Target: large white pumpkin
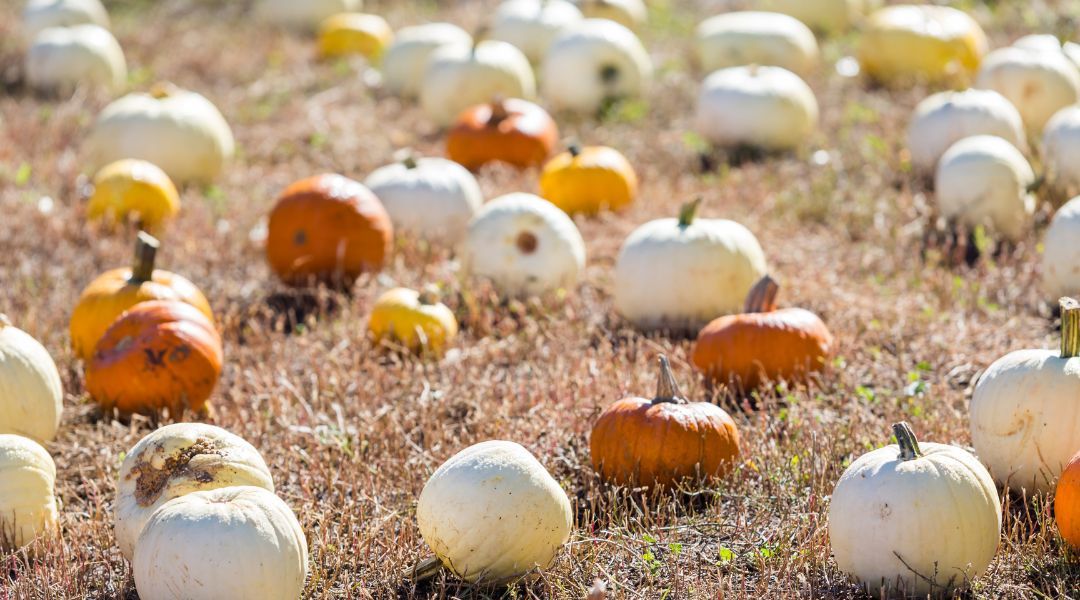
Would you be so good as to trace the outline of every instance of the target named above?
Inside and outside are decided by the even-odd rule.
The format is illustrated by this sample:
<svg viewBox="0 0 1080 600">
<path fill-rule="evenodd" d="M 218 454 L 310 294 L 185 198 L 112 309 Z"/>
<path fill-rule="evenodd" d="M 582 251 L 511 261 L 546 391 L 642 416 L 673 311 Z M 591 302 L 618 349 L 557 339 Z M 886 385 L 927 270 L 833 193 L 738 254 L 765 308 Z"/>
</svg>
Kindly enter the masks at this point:
<svg viewBox="0 0 1080 600">
<path fill-rule="evenodd" d="M 32 39 L 42 30 L 52 27 L 65 27 L 84 24 L 95 24 L 106 28 L 110 26 L 109 16 L 106 10 L 99 0 L 28 0 L 23 12 L 24 29 L 28 39 Z"/>
<path fill-rule="evenodd" d="M 535 96 L 535 80 L 529 60 L 513 45 L 498 40 L 485 40 L 471 47 L 465 47 L 458 44 L 443 45 L 433 52 L 427 65 L 420 91 L 420 99 L 423 110 L 438 126 L 451 125 L 463 110 L 472 106 L 490 102 L 497 98 L 517 98 L 530 99 Z"/>
<path fill-rule="evenodd" d="M 172 499 L 194 492 L 234 486 L 254 486 L 273 491 L 274 487 L 269 470 L 258 451 L 243 439 L 219 427 L 200 423 L 178 423 L 165 426 L 145 436 L 128 452 L 121 466 L 114 505 L 114 527 L 117 544 L 124 556 L 131 560 L 140 534 L 156 509 Z"/>
<path fill-rule="evenodd" d="M 57 528 L 57 507 L 54 492 L 56 469 L 53 459 L 43 447 L 29 438 L 12 434 L 0 434 L 0 548 L 6 549 L 22 547 L 39 537 L 51 534 Z"/>
<path fill-rule="evenodd" d="M 1018 39 L 1012 44 L 1014 47 L 1025 48 L 1043 52 L 1050 52 L 1061 51 L 1075 65 L 1080 69 L 1080 45 L 1074 42 L 1068 41 L 1063 42 L 1053 35 L 1049 34 L 1031 34 Z"/>
<path fill-rule="evenodd" d="M 44 29 L 37 34 L 27 53 L 25 64 L 27 82 L 32 89 L 40 92 L 70 95 L 78 86 L 99 87 L 108 90 L 118 89 L 124 85 L 127 75 L 126 63 L 122 49 L 109 30 L 95 24 L 84 24 L 67 27 L 55 27 Z"/>
<path fill-rule="evenodd" d="M 1080 196 L 1069 201 L 1055 214 L 1047 231 L 1043 246 L 1042 265 L 1042 289 L 1046 298 L 1055 299 L 1067 296 L 1080 298 Z"/>
<path fill-rule="evenodd" d="M 571 506 L 565 492 L 530 452 L 517 443 L 493 440 L 475 444 L 452 456 L 432 474 L 419 496 L 417 518 L 421 535 L 445 566 L 465 581 L 491 583 L 506 582 L 527 573 L 536 567 L 544 568 L 550 565 L 560 547 L 567 542 L 572 526 Z"/>
<path fill-rule="evenodd" d="M 652 64 L 649 55 L 635 34 L 623 25 L 606 19 L 586 19 L 566 29 L 550 46 L 541 66 L 542 95 L 553 109 L 590 113 L 598 112 L 609 100 L 641 96 L 652 75 Z"/>
<path fill-rule="evenodd" d="M 679 218 L 657 219 L 638 227 L 624 242 L 616 262 L 614 299 L 616 310 L 638 328 L 696 331 L 710 321 L 722 315 L 741 312 L 747 295 L 753 285 L 768 272 L 765 255 L 755 236 L 744 225 L 728 220 L 695 218 L 699 201 L 685 206 Z"/>
<path fill-rule="evenodd" d="M 532 296 L 574 285 L 585 266 L 586 256 L 584 242 L 574 223 L 567 214 L 550 202 L 535 195 L 524 193 L 513 193 L 495 199 L 482 207 L 469 225 L 467 236 L 461 247 L 462 268 L 470 275 L 491 280 L 499 293 L 508 296 Z"/>
<path fill-rule="evenodd" d="M 698 62 L 707 74 L 723 68 L 756 64 L 782 67 L 803 76 L 811 72 L 820 61 L 818 46 L 813 32 L 803 23 L 791 16 L 772 12 L 738 11 L 714 16 L 702 22 L 696 30 Z"/>
<path fill-rule="evenodd" d="M 1026 134 L 1022 118 L 1013 104 L 998 92 L 991 90 L 968 89 L 964 91 L 945 91 L 934 94 L 921 101 L 917 106 L 907 129 L 907 142 L 913 166 L 921 173 L 933 173 L 941 157 L 949 147 L 963 138 L 978 135 L 993 135 L 1003 138 L 1022 150 L 1027 148 Z"/>
<path fill-rule="evenodd" d="M 479 185 L 472 173 L 456 162 L 441 158 L 415 158 L 410 156 L 399 162 L 382 167 L 369 174 L 364 183 L 379 199 L 391 218 L 395 232 L 404 231 L 433 243 L 454 245 L 464 238 L 469 222 L 483 203 L 483 196 Z"/>
<path fill-rule="evenodd" d="M 357 12 L 361 9 L 363 4 L 362 0 L 258 0 L 255 8 L 257 18 L 268 24 L 305 31 L 313 31 L 326 19 L 341 13 Z"/>
<path fill-rule="evenodd" d="M 259 487 L 239 486 L 191 493 L 172 500 L 159 508 L 148 522 L 136 545 L 133 563 L 133 573 L 139 597 L 144 600 L 295 600 L 302 595 L 308 568 L 307 542 L 298 520 L 288 505 L 270 491 Z"/>
<path fill-rule="evenodd" d="M 828 526 L 833 554 L 839 568 L 868 588 L 871 597 L 924 597 L 967 586 L 973 578 L 985 571 L 997 551 L 1001 526 L 1001 504 L 993 480 L 976 458 L 961 447 L 932 443 L 919 444 L 905 423 L 894 426 L 898 442 L 862 455 L 847 468 L 832 493 Z"/>
<path fill-rule="evenodd" d="M 5 315 L 0 314 L 0 433 L 11 433 L 29 437 L 41 442 L 53 440 L 60 423 L 63 407 L 62 383 L 54 362 L 46 349 L 30 335 L 12 325 Z"/>
<path fill-rule="evenodd" d="M 993 230 L 1011 240 L 1019 239 L 1027 229 L 1030 215 L 1034 212 L 1035 200 L 1030 190 L 1035 181 L 1034 172 L 1022 153 L 1008 141 L 996 136 L 980 135 L 965 138 L 957 142 L 943 154 L 938 164 L 935 177 L 936 202 L 942 215 L 971 227 L 989 225 Z"/>
<path fill-rule="evenodd" d="M 976 87 L 998 91 L 1016 106 L 1029 130 L 1034 134 L 1040 134 L 1047 121 L 1058 111 L 1077 102 L 1080 97 L 1080 70 L 1061 52 L 1048 52 L 1019 47 L 1009 47 L 996 50 L 986 56 L 976 78 Z"/>
<path fill-rule="evenodd" d="M 1080 193 L 1080 104 L 1061 109 L 1047 122 L 1043 132 L 1043 161 L 1048 182 L 1057 193 L 1067 197 Z"/>
<path fill-rule="evenodd" d="M 532 64 L 536 64 L 541 61 L 554 39 L 567 27 L 584 19 L 581 12 L 574 4 L 565 0 L 505 0 L 498 7 L 489 31 L 488 38 L 508 42 L 519 48 Z"/>
<path fill-rule="evenodd" d="M 786 14 L 796 18 L 813 29 L 827 33 L 839 33 L 846 30 L 864 14 L 868 6 L 877 2 L 865 0 L 757 0 L 755 6 L 760 9 Z"/>
<path fill-rule="evenodd" d="M 697 101 L 696 118 L 696 129 L 703 138 L 716 146 L 727 147 L 747 146 L 769 151 L 778 151 L 792 149 L 804 143 L 817 126 L 819 111 L 815 95 L 808 85 L 797 75 L 783 68 L 766 66 L 744 66 L 724 69 L 714 72 L 705 79 Z"/>
<path fill-rule="evenodd" d="M 93 126 L 86 144 L 87 156 L 94 170 L 120 159 L 129 158 L 145 160 L 158 166 L 179 183 L 212 181 L 222 171 L 226 162 L 234 153 L 234 139 L 230 128 L 222 115 L 212 103 L 200 94 L 161 84 L 149 94 L 140 93 L 130 94 L 111 103 L 101 112 Z"/>
<path fill-rule="evenodd" d="M 587 19 L 605 19 L 613 21 L 631 29 L 638 30 L 647 23 L 647 8 L 643 0 L 573 0 Z"/>
<path fill-rule="evenodd" d="M 383 56 L 381 65 L 384 87 L 390 92 L 408 98 L 414 98 L 419 96 L 424 74 L 431 54 L 444 45 L 452 45 L 467 49 L 473 45 L 472 37 L 458 26 L 447 23 L 431 23 L 407 27 L 396 32 L 393 41 Z"/>
</svg>

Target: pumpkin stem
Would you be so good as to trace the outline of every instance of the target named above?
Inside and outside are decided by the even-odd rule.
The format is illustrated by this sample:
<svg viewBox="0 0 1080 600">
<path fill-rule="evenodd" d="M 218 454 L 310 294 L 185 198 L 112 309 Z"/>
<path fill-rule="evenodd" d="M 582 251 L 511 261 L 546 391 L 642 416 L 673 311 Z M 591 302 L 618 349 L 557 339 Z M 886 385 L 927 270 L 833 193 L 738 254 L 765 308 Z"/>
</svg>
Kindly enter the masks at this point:
<svg viewBox="0 0 1080 600">
<path fill-rule="evenodd" d="M 744 310 L 745 313 L 766 313 L 776 311 L 776 300 L 780 289 L 778 283 L 770 276 L 766 273 L 751 289 L 746 300 Z"/>
<path fill-rule="evenodd" d="M 671 370 L 670 364 L 665 355 L 660 355 L 658 359 L 660 367 L 656 396 L 653 400 L 653 404 L 664 403 L 672 403 L 679 404 L 686 403 L 686 399 L 682 396 L 677 383 Z"/>
<path fill-rule="evenodd" d="M 1060 299 L 1061 317 L 1061 357 L 1066 359 L 1080 357 L 1080 303 L 1075 299 L 1066 297 Z"/>
<path fill-rule="evenodd" d="M 418 160 L 414 153 L 410 150 L 406 152 L 401 160 L 401 163 L 406 169 L 411 170 L 418 168 Z"/>
<path fill-rule="evenodd" d="M 509 112 L 502 96 L 496 96 L 491 103 L 491 110 L 489 119 L 487 124 L 491 126 L 497 125 L 509 117 Z"/>
<path fill-rule="evenodd" d="M 13 326 L 12 322 L 6 314 L 0 312 L 0 329 Z"/>
<path fill-rule="evenodd" d="M 418 293 L 418 302 L 424 306 L 428 306 L 436 304 L 439 300 L 440 292 L 437 286 L 433 285 L 427 285 Z"/>
<path fill-rule="evenodd" d="M 169 81 L 156 82 L 150 89 L 149 94 L 156 99 L 164 99 L 173 96 L 180 89 Z"/>
<path fill-rule="evenodd" d="M 568 143 L 567 149 L 570 154 L 572 158 L 577 158 L 581 155 L 582 151 L 582 147 L 579 140 L 572 138 Z"/>
<path fill-rule="evenodd" d="M 892 428 L 900 449 L 900 460 L 905 461 L 912 460 L 921 457 L 922 455 L 917 438 L 910 425 L 904 421 L 893 425 Z"/>
<path fill-rule="evenodd" d="M 152 280 L 157 250 L 159 249 L 160 243 L 157 239 L 145 232 L 140 231 L 137 236 L 135 248 L 135 259 L 130 280 L 133 283 L 142 283 Z"/>
<path fill-rule="evenodd" d="M 684 228 L 688 227 L 692 224 L 703 201 L 703 197 L 699 197 L 683 205 L 680 210 L 678 220 L 678 224 L 680 228 Z"/>
</svg>

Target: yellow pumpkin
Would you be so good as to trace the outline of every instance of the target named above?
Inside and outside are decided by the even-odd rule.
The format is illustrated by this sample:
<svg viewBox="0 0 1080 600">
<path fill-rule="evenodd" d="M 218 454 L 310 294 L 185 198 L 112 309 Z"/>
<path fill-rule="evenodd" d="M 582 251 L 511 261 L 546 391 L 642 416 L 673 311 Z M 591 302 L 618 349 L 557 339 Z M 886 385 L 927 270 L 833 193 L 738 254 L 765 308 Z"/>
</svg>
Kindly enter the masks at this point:
<svg viewBox="0 0 1080 600">
<path fill-rule="evenodd" d="M 558 155 L 545 165 L 540 182 L 542 196 L 569 214 L 596 214 L 604 210 L 619 210 L 630 204 L 637 194 L 638 180 L 635 171 L 627 159 L 615 149 L 603 146 L 581 147 L 573 143 L 568 151 Z"/>
<path fill-rule="evenodd" d="M 373 14 L 353 13 L 343 13 L 331 17 L 322 23 L 319 35 L 319 54 L 326 59 L 359 54 L 372 61 L 380 58 L 392 41 L 394 36 L 392 29 L 382 17 Z"/>
<path fill-rule="evenodd" d="M 137 219 L 141 227 L 150 230 L 156 230 L 166 221 L 178 213 L 180 206 L 179 194 L 174 183 L 163 170 L 150 162 L 134 159 L 122 159 L 106 165 L 95 175 L 92 192 L 87 208 L 87 217 L 92 220 L 103 220 L 110 223 L 124 222 L 130 218 Z"/>
<path fill-rule="evenodd" d="M 868 20 L 859 42 L 857 53 L 860 64 L 868 77 L 883 83 L 897 83 L 922 78 L 934 81 L 974 73 L 988 47 L 986 35 L 975 20 L 966 13 L 951 7 L 903 4 L 886 7 L 875 12 Z"/>
<path fill-rule="evenodd" d="M 392 340 L 414 352 L 424 351 L 441 352 L 456 335 L 458 331 L 458 324 L 451 310 L 445 305 L 437 301 L 434 294 L 428 291 L 422 293 L 406 288 L 395 288 L 384 293 L 376 302 L 369 320 L 368 329 L 376 341 Z"/>
</svg>

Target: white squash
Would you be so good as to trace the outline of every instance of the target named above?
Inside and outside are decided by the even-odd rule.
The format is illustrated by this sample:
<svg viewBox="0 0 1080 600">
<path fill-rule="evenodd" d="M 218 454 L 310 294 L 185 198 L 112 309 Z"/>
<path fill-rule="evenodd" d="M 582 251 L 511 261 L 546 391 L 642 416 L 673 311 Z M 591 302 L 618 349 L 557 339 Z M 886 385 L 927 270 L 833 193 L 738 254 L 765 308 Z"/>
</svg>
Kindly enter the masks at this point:
<svg viewBox="0 0 1080 600">
<path fill-rule="evenodd" d="M 933 443 L 919 443 L 906 423 L 893 426 L 898 442 L 862 455 L 847 468 L 832 493 L 828 527 L 833 554 L 839 568 L 867 587 L 872 597 L 925 597 L 933 592 L 935 597 L 968 585 L 972 579 L 985 571 L 997 551 L 1001 528 L 1000 501 L 991 476 L 973 455 L 960 447 Z"/>
<path fill-rule="evenodd" d="M 110 25 L 108 13 L 99 0 L 29 0 L 23 11 L 23 27 L 28 39 L 34 39 L 39 32 L 49 27 L 66 27 L 84 24 L 95 24 L 108 29 Z"/>
<path fill-rule="evenodd" d="M 341 13 L 357 12 L 361 9 L 363 4 L 362 0 L 258 0 L 255 9 L 257 18 L 263 22 L 271 25 L 304 31 L 315 31 L 324 20 Z"/>
<path fill-rule="evenodd" d="M 867 0 L 759 0 L 755 3 L 756 8 L 789 15 L 798 19 L 814 30 L 830 34 L 840 33 L 847 30 L 864 15 L 869 5 L 877 3 Z"/>
<path fill-rule="evenodd" d="M 39 537 L 50 535 L 57 530 L 57 506 L 54 492 L 56 473 L 55 463 L 47 451 L 38 443 L 28 438 L 12 434 L 0 434 L 0 550 L 23 547 Z"/>
<path fill-rule="evenodd" d="M 630 29 L 613 21 L 602 19 L 586 19 L 566 29 L 550 46 L 541 66 L 543 98 L 556 110 L 569 110 L 584 113 L 596 113 L 609 101 L 624 98 L 637 97 L 643 94 L 653 70 L 651 59 L 638 38 Z"/>
<path fill-rule="evenodd" d="M 1054 115 L 1047 123 L 1043 132 L 1043 161 L 1048 182 L 1057 193 L 1065 197 L 1069 197 L 1080 193 L 1080 106 L 1075 105 L 1063 109 Z"/>
<path fill-rule="evenodd" d="M 234 139 L 228 124 L 214 105 L 200 94 L 166 85 L 158 85 L 149 94 L 137 93 L 128 95 L 108 105 L 96 119 L 86 143 L 86 152 L 92 169 L 96 170 L 105 165 L 124 158 L 142 159 L 157 165 L 178 183 L 211 181 L 218 176 L 234 153 Z"/>
<path fill-rule="evenodd" d="M 458 26 L 447 23 L 431 23 L 403 28 L 395 33 L 394 40 L 383 56 L 382 63 L 383 85 L 389 92 L 408 98 L 415 98 L 419 96 L 427 64 L 433 52 L 446 45 L 456 46 L 466 49 L 473 45 L 472 37 Z"/>
<path fill-rule="evenodd" d="M 127 453 L 121 466 L 114 505 L 114 527 L 117 544 L 124 556 L 130 560 L 134 553 L 137 539 L 155 510 L 171 500 L 193 492 L 236 486 L 254 486 L 273 491 L 274 487 L 269 470 L 258 451 L 243 439 L 219 427 L 200 423 L 176 423 L 158 429 L 144 437 Z"/>
<path fill-rule="evenodd" d="M 957 77 L 965 77 L 976 70 L 988 47 L 986 35 L 976 21 L 967 13 L 951 7 L 926 4 L 900 4 L 888 6 L 874 12 L 867 20 L 859 40 L 857 55 L 863 72 L 870 78 L 888 84 L 909 83 L 919 79 L 925 79 L 935 82 Z"/>
<path fill-rule="evenodd" d="M 574 285 L 585 266 L 586 256 L 584 242 L 576 226 L 567 214 L 550 202 L 534 195 L 525 193 L 513 193 L 495 199 L 481 208 L 469 225 L 467 236 L 461 247 L 462 269 L 471 276 L 490 279 L 499 293 L 508 296 L 532 296 Z"/>
<path fill-rule="evenodd" d="M 0 314 L 0 433 L 12 433 L 31 438 L 40 442 L 50 441 L 54 438 L 61 421 L 63 406 L 63 396 L 62 383 L 56 365 L 46 349 L 30 335 L 12 325 L 5 315 Z"/>
<path fill-rule="evenodd" d="M 1080 70 L 1080 45 L 1074 42 L 1068 41 L 1063 42 L 1053 35 L 1049 34 L 1031 34 L 1017 39 L 1012 45 L 1019 48 L 1026 48 L 1043 52 L 1048 52 L 1061 51 Z"/>
<path fill-rule="evenodd" d="M 763 250 L 754 235 L 743 225 L 729 220 L 697 219 L 696 213 L 701 201 L 695 201 L 683 207 L 680 217 L 651 221 L 637 228 L 624 242 L 616 262 L 614 301 L 617 311 L 637 328 L 697 331 L 708 322 L 722 315 L 741 312 L 746 297 L 752 286 L 768 272 Z"/>
<path fill-rule="evenodd" d="M 490 39 L 505 41 L 518 47 L 531 63 L 536 64 L 542 60 L 554 39 L 567 27 L 584 19 L 581 12 L 574 4 L 564 0 L 504 0 L 497 9 L 488 35 Z"/>
<path fill-rule="evenodd" d="M 477 180 L 467 169 L 455 162 L 441 158 L 416 158 L 408 155 L 404 160 L 375 170 L 363 182 L 381 201 L 392 221 L 395 232 L 404 231 L 434 243 L 455 245 L 464 238 L 470 221 L 483 203 L 483 196 Z"/>
<path fill-rule="evenodd" d="M 772 12 L 738 11 L 714 16 L 702 22 L 696 31 L 698 62 L 706 73 L 725 68 L 752 64 L 782 67 L 804 77 L 815 69 L 820 60 L 818 46 L 813 32 L 803 23 L 791 16 Z"/>
<path fill-rule="evenodd" d="M 907 130 L 907 143 L 914 168 L 921 173 L 933 173 L 941 157 L 949 147 L 963 138 L 978 135 L 993 135 L 1005 139 L 1021 150 L 1027 150 L 1026 134 L 1021 116 L 1017 110 L 1004 96 L 993 90 L 968 89 L 964 91 L 945 91 L 931 95 L 917 105 Z"/>
<path fill-rule="evenodd" d="M 647 9 L 643 0 L 573 0 L 587 19 L 606 19 L 620 24 L 633 30 L 637 30 L 643 27 L 647 21 Z"/>
<path fill-rule="evenodd" d="M 970 426 L 974 449 L 997 481 L 1019 493 L 1025 492 L 1029 495 L 1046 493 L 1053 494 L 1055 484 L 1063 469 L 1080 445 L 1080 306 L 1075 300 L 1062 300 L 1062 338 L 1060 351 L 1029 349 L 1012 352 L 994 362 L 977 381 L 970 408 Z"/>
<path fill-rule="evenodd" d="M 537 567 L 544 568 L 550 565 L 560 547 L 568 541 L 572 523 L 571 504 L 562 488 L 528 450 L 513 442 L 492 440 L 473 445 L 452 456 L 434 472 L 422 490 L 417 507 L 417 519 L 421 535 L 445 566 L 461 578 L 470 582 L 499 583 L 515 579 Z"/>
<path fill-rule="evenodd" d="M 1080 196 L 1069 201 L 1055 214 L 1047 231 L 1043 246 L 1042 265 L 1042 287 L 1045 297 L 1049 299 L 1065 297 L 1080 297 Z"/>
<path fill-rule="evenodd" d="M 122 49 L 109 30 L 94 24 L 83 24 L 69 27 L 56 27 L 44 29 L 37 34 L 26 56 L 25 67 L 27 82 L 31 88 L 39 92 L 69 95 L 78 87 L 83 86 L 115 90 L 123 87 L 127 76 L 127 67 Z"/>
<path fill-rule="evenodd" d="M 1012 102 L 1018 109 L 1029 131 L 1036 135 L 1041 134 L 1045 123 L 1058 111 L 1077 102 L 1080 97 L 1080 70 L 1061 52 L 1047 52 L 1026 48 L 1010 47 L 996 50 L 987 55 L 978 73 L 976 80 L 976 87 L 996 90 Z"/>
<path fill-rule="evenodd" d="M 132 565 L 137 592 L 142 600 L 295 600 L 302 595 L 308 568 L 307 542 L 298 520 L 288 505 L 270 491 L 259 487 L 239 486 L 190 493 L 164 504 L 153 514 L 137 543 Z"/>
<path fill-rule="evenodd" d="M 935 183 L 937 205 L 942 215 L 970 227 L 986 225 L 1010 240 L 1016 240 L 1023 236 L 1035 207 L 1035 199 L 1030 190 L 1035 181 L 1034 172 L 1022 153 L 1006 140 L 996 136 L 981 135 L 964 138 L 953 145 L 942 155 L 936 170 Z"/>
<path fill-rule="evenodd" d="M 432 53 L 426 68 L 420 92 L 421 105 L 425 113 L 439 126 L 447 126 L 453 123 L 460 113 L 471 106 L 490 102 L 499 97 L 531 99 L 535 96 L 535 80 L 529 60 L 513 45 L 498 40 L 486 40 L 468 48 L 457 44 L 442 46 Z"/>
<path fill-rule="evenodd" d="M 697 101 L 696 129 L 704 139 L 717 146 L 726 147 L 748 146 L 768 151 L 778 151 L 792 149 L 804 143 L 816 128 L 819 114 L 817 101 L 811 88 L 794 73 L 780 67 L 758 66 L 729 67 L 715 72 L 705 79 Z"/>
</svg>

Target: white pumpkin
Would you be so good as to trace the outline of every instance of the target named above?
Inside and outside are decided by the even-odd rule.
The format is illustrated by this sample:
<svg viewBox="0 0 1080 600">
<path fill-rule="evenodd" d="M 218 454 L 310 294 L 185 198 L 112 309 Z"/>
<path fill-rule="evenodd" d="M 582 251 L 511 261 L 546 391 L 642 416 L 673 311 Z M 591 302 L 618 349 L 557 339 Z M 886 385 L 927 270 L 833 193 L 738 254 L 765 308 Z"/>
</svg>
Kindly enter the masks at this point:
<svg viewBox="0 0 1080 600">
<path fill-rule="evenodd" d="M 513 45 L 498 40 L 485 40 L 471 47 L 466 47 L 456 44 L 442 46 L 433 52 L 427 65 L 420 92 L 421 105 L 425 113 L 439 126 L 451 125 L 462 111 L 472 106 L 490 102 L 498 97 L 532 99 L 535 95 L 535 80 L 529 60 Z"/>
<path fill-rule="evenodd" d="M 302 595 L 308 568 L 307 542 L 298 520 L 288 505 L 270 491 L 259 487 L 239 486 L 189 493 L 163 505 L 152 515 L 136 545 L 133 563 L 133 572 L 137 591 L 141 600 L 295 600 Z"/>
<path fill-rule="evenodd" d="M 1049 34 L 1031 34 L 1018 39 L 1012 44 L 1014 47 L 1025 48 L 1043 52 L 1050 52 L 1061 51 L 1075 65 L 1080 69 L 1080 45 L 1074 42 L 1068 41 L 1063 42 L 1053 35 Z"/>
<path fill-rule="evenodd" d="M 127 453 L 121 466 L 114 505 L 114 527 L 117 544 L 124 556 L 131 560 L 140 534 L 156 509 L 173 499 L 194 492 L 234 486 L 254 486 L 273 491 L 274 487 L 269 470 L 258 451 L 243 439 L 219 427 L 200 423 L 176 423 L 158 429 L 144 437 Z"/>
<path fill-rule="evenodd" d="M 703 138 L 716 146 L 727 147 L 747 146 L 769 151 L 778 151 L 792 149 L 804 143 L 816 128 L 819 114 L 818 106 L 813 90 L 797 75 L 781 67 L 757 66 L 744 66 L 724 69 L 714 72 L 705 79 L 697 101 L 696 118 L 696 129 Z"/>
<path fill-rule="evenodd" d="M 580 10 L 573 4 L 565 0 L 506 0 L 499 5 L 490 28 L 488 38 L 508 42 L 519 48 L 532 64 L 537 64 L 542 60 L 551 44 L 561 31 L 584 18 Z"/>
<path fill-rule="evenodd" d="M 150 94 L 136 93 L 125 96 L 108 105 L 96 119 L 86 143 L 86 152 L 93 171 L 119 159 L 130 158 L 145 160 L 157 165 L 178 183 L 211 181 L 221 173 L 227 160 L 234 155 L 234 139 L 228 124 L 214 105 L 200 94 L 160 84 Z"/>
<path fill-rule="evenodd" d="M 1060 110 L 1047 122 L 1043 132 L 1043 161 L 1048 182 L 1057 193 L 1067 197 L 1080 193 L 1080 106 L 1074 105 Z"/>
<path fill-rule="evenodd" d="M 756 64 L 782 67 L 803 76 L 811 72 L 820 61 L 818 46 L 813 32 L 803 23 L 791 16 L 772 12 L 738 11 L 714 16 L 702 22 L 696 31 L 698 62 L 707 74 L 723 68 Z"/>
<path fill-rule="evenodd" d="M 361 9 L 363 4 L 362 0 L 258 0 L 255 9 L 257 18 L 266 23 L 276 26 L 305 31 L 314 31 L 323 21 L 337 14 L 353 12 L 357 12 Z"/>
<path fill-rule="evenodd" d="M 697 331 L 708 322 L 722 315 L 741 312 L 746 297 L 752 286 L 767 273 L 766 259 L 758 240 L 745 226 L 729 220 L 695 218 L 700 200 L 684 206 L 679 219 L 670 218 L 651 221 L 639 227 L 625 240 L 616 262 L 614 301 L 617 311 L 638 328 Z"/>
<path fill-rule="evenodd" d="M 963 138 L 978 135 L 995 135 L 1008 141 L 1021 150 L 1027 150 L 1026 134 L 1021 116 L 1011 102 L 996 91 L 990 90 L 969 89 L 964 91 L 946 91 L 934 94 L 921 101 L 917 106 L 907 129 L 907 141 L 912 163 L 916 170 L 923 173 L 933 173 L 941 157 L 949 147 Z"/>
<path fill-rule="evenodd" d="M 37 34 L 26 55 L 25 68 L 27 82 L 31 88 L 39 92 L 69 95 L 79 86 L 98 87 L 108 90 L 120 89 L 124 84 L 128 75 L 123 50 L 110 31 L 96 24 L 83 24 L 69 27 L 55 27 L 44 29 Z"/>
<path fill-rule="evenodd" d="M 643 45 L 632 31 L 619 23 L 604 19 L 586 19 L 566 29 L 550 46 L 541 66 L 542 96 L 555 110 L 569 110 L 584 113 L 597 113 L 608 101 L 642 95 L 652 75 L 652 62 Z"/>
<path fill-rule="evenodd" d="M 755 6 L 759 9 L 785 14 L 797 18 L 812 29 L 826 33 L 839 33 L 847 30 L 859 19 L 864 15 L 869 5 L 877 3 L 866 0 L 758 0 Z"/>
<path fill-rule="evenodd" d="M 1062 339 L 1060 351 L 1029 349 L 1012 352 L 994 362 L 978 380 L 971 400 L 970 423 L 973 448 L 998 482 L 1018 492 L 1053 494 L 1058 477 L 1080 445 L 1080 306 L 1074 301 L 1062 301 Z"/>
<path fill-rule="evenodd" d="M 586 256 L 584 242 L 576 226 L 567 214 L 550 202 L 535 195 L 524 193 L 513 193 L 496 198 L 481 208 L 469 225 L 467 236 L 461 247 L 461 258 L 464 271 L 472 276 L 491 280 L 498 292 L 507 296 L 532 296 L 574 285 L 585 266 Z"/>
<path fill-rule="evenodd" d="M 24 29 L 28 39 L 34 39 L 39 32 L 49 27 L 65 27 L 84 24 L 95 24 L 106 28 L 110 26 L 109 16 L 106 10 L 99 0 L 29 0 L 23 11 L 23 21 Z"/>
<path fill-rule="evenodd" d="M 971 453 L 952 445 L 918 442 L 906 423 L 893 426 L 898 442 L 862 455 L 846 469 L 831 496 L 828 527 L 831 546 L 838 567 L 868 588 L 871 597 L 925 597 L 932 593 L 939 595 L 968 585 L 972 579 L 985 571 L 997 551 L 1001 527 L 1000 501 L 991 476 Z"/>
<path fill-rule="evenodd" d="M 363 182 L 381 201 L 392 221 L 395 232 L 404 231 L 434 243 L 455 245 L 464 238 L 470 221 L 483 203 L 483 196 L 479 185 L 472 173 L 458 163 L 442 158 L 416 158 L 408 155 L 404 160 L 375 170 Z"/>
<path fill-rule="evenodd" d="M 1067 296 L 1080 298 L 1080 196 L 1069 201 L 1055 214 L 1047 231 L 1043 246 L 1042 265 L 1042 289 L 1046 298 L 1053 299 Z"/>
<path fill-rule="evenodd" d="M 21 548 L 39 537 L 52 534 L 57 528 L 57 506 L 54 492 L 56 473 L 54 461 L 42 446 L 29 438 L 12 434 L 0 434 L 0 549 Z"/>
<path fill-rule="evenodd" d="M 647 22 L 647 9 L 643 0 L 573 0 L 587 19 L 605 19 L 613 21 L 634 30 L 642 28 Z"/>
<path fill-rule="evenodd" d="M 513 442 L 492 440 L 473 445 L 452 456 L 433 473 L 421 492 L 417 507 L 417 519 L 421 535 L 446 567 L 465 581 L 491 583 L 506 582 L 525 574 L 537 567 L 544 568 L 550 565 L 560 547 L 568 541 L 572 525 L 571 506 L 565 492 L 540 463 L 528 450 Z"/>
<path fill-rule="evenodd" d="M 1065 107 L 1076 103 L 1080 97 L 1080 70 L 1061 52 L 1048 52 L 1019 47 L 1009 47 L 996 50 L 986 56 L 976 78 L 976 87 L 996 90 L 1012 102 L 1018 109 L 1029 131 L 1040 135 L 1045 124 L 1055 113 Z"/>
<path fill-rule="evenodd" d="M 989 225 L 993 230 L 1011 240 L 1016 240 L 1023 236 L 1035 207 L 1035 199 L 1030 190 L 1036 179 L 1030 164 L 1019 150 L 1006 140 L 996 136 L 980 135 L 965 138 L 952 145 L 942 156 L 938 164 L 935 177 L 936 202 L 942 215 L 970 227 Z"/>
<path fill-rule="evenodd" d="M 62 383 L 56 366 L 48 352 L 40 343 L 28 334 L 12 325 L 5 315 L 0 314 L 0 433 L 12 433 L 32 438 L 40 442 L 50 441 L 54 438 L 60 423 L 63 407 Z"/>
<path fill-rule="evenodd" d="M 447 23 L 432 23 L 421 25 L 406 27 L 396 32 L 393 41 L 383 56 L 381 65 L 384 87 L 390 92 L 408 98 L 415 98 L 419 96 L 427 64 L 432 54 L 441 47 L 447 45 L 469 48 L 473 45 L 473 38 L 460 27 Z"/>
</svg>

